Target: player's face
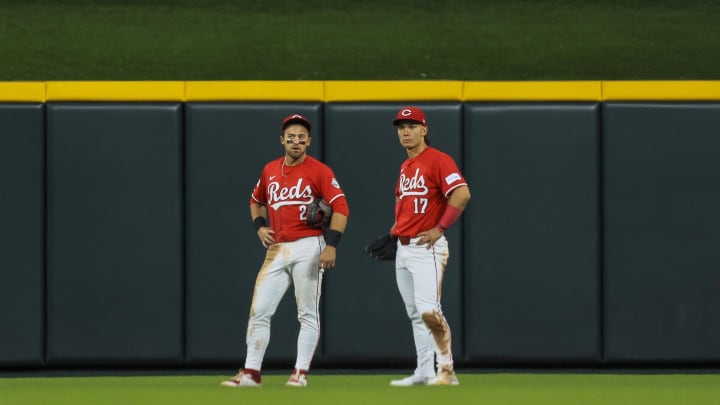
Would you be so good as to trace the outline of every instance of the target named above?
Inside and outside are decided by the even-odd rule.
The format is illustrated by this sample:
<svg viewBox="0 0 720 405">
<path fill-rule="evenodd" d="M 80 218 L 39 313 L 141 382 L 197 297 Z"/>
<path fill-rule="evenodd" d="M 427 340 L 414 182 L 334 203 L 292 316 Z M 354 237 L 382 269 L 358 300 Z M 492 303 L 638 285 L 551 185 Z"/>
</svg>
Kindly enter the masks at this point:
<svg viewBox="0 0 720 405">
<path fill-rule="evenodd" d="M 286 155 L 292 159 L 297 159 L 306 153 L 307 148 L 311 142 L 311 138 L 308 130 L 302 125 L 298 124 L 294 124 L 288 126 L 283 132 L 281 138 L 281 142 L 284 146 Z"/>
<path fill-rule="evenodd" d="M 427 133 L 427 127 L 415 121 L 401 121 L 397 126 L 398 135 L 401 145 L 407 149 L 412 149 L 425 144 L 424 138 Z"/>
</svg>

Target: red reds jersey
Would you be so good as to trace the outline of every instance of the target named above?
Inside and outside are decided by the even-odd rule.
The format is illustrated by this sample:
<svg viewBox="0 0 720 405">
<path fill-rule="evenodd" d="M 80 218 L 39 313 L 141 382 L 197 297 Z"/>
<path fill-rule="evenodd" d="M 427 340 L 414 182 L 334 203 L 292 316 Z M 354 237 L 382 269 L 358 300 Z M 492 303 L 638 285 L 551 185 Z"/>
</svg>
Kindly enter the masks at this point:
<svg viewBox="0 0 720 405">
<path fill-rule="evenodd" d="M 308 155 L 303 162 L 295 166 L 285 166 L 285 156 L 270 162 L 265 166 L 257 183 L 252 192 L 250 203 L 257 203 L 267 207 L 270 225 L 274 232 L 274 238 L 276 242 L 286 242 L 305 237 L 321 235 L 323 230 L 309 227 L 306 222 L 307 216 L 307 204 L 319 199 L 325 200 L 332 207 L 333 211 L 348 216 L 349 211 L 344 192 L 337 181 L 333 172 L 327 165 Z"/>
<path fill-rule="evenodd" d="M 435 227 L 440 220 L 446 208 L 449 194 L 456 188 L 467 185 L 465 180 L 452 157 L 432 147 L 428 147 L 416 157 L 405 160 L 401 166 L 400 174 L 395 193 L 398 200 L 396 210 L 396 222 L 391 231 L 392 235 L 414 237 L 419 233 Z"/>
</svg>

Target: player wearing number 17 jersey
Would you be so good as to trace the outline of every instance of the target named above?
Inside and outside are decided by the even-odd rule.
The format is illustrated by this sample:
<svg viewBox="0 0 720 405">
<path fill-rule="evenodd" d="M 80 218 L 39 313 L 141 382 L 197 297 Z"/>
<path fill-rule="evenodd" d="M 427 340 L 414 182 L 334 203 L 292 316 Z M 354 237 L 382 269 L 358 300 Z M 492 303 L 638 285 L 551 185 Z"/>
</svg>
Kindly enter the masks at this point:
<svg viewBox="0 0 720 405">
<path fill-rule="evenodd" d="M 458 385 L 451 348 L 451 331 L 442 311 L 440 302 L 443 277 L 449 256 L 448 243 L 443 233 L 458 219 L 470 199 L 469 186 L 451 156 L 429 146 L 427 137 L 428 129 L 424 112 L 417 107 L 406 107 L 399 111 L 393 123 L 396 127 L 400 143 L 408 152 L 408 159 L 402 163 L 396 190 L 395 222 L 390 233 L 398 238 L 395 263 L 397 284 L 411 322 L 417 358 L 417 367 L 410 377 L 390 382 L 392 386 L 433 385 Z M 437 374 L 435 368 L 436 355 L 438 365 Z"/>
<path fill-rule="evenodd" d="M 297 356 L 295 366 L 287 385 L 297 387 L 307 386 L 307 375 L 319 338 L 319 304 L 323 271 L 335 267 L 337 245 L 346 226 L 349 210 L 344 194 L 331 168 L 306 153 L 311 143 L 311 124 L 305 117 L 295 114 L 289 116 L 283 121 L 280 141 L 285 149 L 285 156 L 270 162 L 265 166 L 251 195 L 250 212 L 260 241 L 267 250 L 265 259 L 257 276 L 250 312 L 246 337 L 247 351 L 244 367 L 237 375 L 221 384 L 230 387 L 257 387 L 261 385 L 261 368 L 264 355 L 269 342 L 271 319 L 290 284 L 294 285 L 300 330 L 297 339 Z M 309 204 L 324 199 L 333 210 L 327 232 L 308 224 Z"/>
</svg>

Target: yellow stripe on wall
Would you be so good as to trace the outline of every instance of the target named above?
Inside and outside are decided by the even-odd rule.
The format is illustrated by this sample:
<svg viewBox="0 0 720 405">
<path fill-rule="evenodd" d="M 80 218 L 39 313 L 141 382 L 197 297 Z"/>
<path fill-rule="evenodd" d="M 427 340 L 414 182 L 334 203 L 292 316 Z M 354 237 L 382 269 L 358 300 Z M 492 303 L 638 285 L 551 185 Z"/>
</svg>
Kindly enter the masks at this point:
<svg viewBox="0 0 720 405">
<path fill-rule="evenodd" d="M 379 102 L 452 101 L 456 102 L 477 101 L 536 101 L 540 102 L 577 101 L 720 101 L 720 81 L 547 81 L 509 82 L 417 81 L 94 81 L 50 81 L 46 82 L 0 82 L 0 102 L 93 101 L 125 101 L 129 102 L 158 101 L 239 101 L 352 102 Z"/>
<path fill-rule="evenodd" d="M 641 101 L 645 100 L 664 101 L 680 100 L 687 101 L 697 101 L 720 100 L 720 81 L 603 81 L 603 94 L 605 100 L 618 101 Z"/>
<path fill-rule="evenodd" d="M 46 102 L 46 82 L 0 82 L 0 101 L 9 102 Z"/>
<path fill-rule="evenodd" d="M 181 81 L 104 81 L 98 82 L 52 81 L 47 83 L 47 101 L 185 101 L 185 82 Z"/>
<path fill-rule="evenodd" d="M 361 102 L 378 101 L 460 101 L 462 94 L 462 81 L 326 81 L 324 102 L 346 102 L 357 101 Z"/>
<path fill-rule="evenodd" d="M 238 100 L 249 101 L 323 101 L 323 81 L 188 81 L 186 87 L 186 100 L 191 101 L 234 101 Z"/>
<path fill-rule="evenodd" d="M 546 82 L 465 82 L 462 101 L 601 101 L 602 97 L 601 81 L 548 81 Z"/>
</svg>

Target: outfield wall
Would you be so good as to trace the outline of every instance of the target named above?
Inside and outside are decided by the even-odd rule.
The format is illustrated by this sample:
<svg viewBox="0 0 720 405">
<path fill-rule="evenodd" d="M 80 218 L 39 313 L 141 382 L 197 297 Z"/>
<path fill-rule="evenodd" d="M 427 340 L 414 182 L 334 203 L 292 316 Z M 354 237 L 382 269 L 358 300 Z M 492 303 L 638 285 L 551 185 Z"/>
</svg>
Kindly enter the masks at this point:
<svg viewBox="0 0 720 405">
<path fill-rule="evenodd" d="M 720 360 L 720 297 L 713 288 L 720 282 L 720 187 L 720 159 L 720 82 L 66 82 L 0 83 L 0 326 L 0 364 L 1 368 L 128 367 L 234 367 L 243 364 L 246 322 L 256 273 L 264 255 L 249 219 L 248 198 L 263 164 L 282 155 L 279 125 L 284 116 L 296 112 L 308 116 L 314 125 L 310 154 L 332 165 L 348 197 L 352 216 L 338 252 L 338 267 L 326 274 L 322 310 L 323 329 L 314 367 L 412 367 L 414 360 L 411 331 L 395 283 L 392 264 L 373 261 L 363 253 L 363 246 L 389 228 L 393 219 L 393 189 L 399 164 L 406 158 L 391 122 L 400 106 L 420 105 L 427 113 L 432 144 L 452 155 L 462 167 L 474 195 L 461 221 L 448 232 L 451 254 L 443 292 L 443 307 L 452 329 L 456 362 L 463 367 L 534 365 L 582 366 L 643 365 L 716 365 Z M 297 327 L 292 292 L 288 292 L 273 320 L 271 343 L 265 360 L 268 367 L 293 367 Z"/>
</svg>

